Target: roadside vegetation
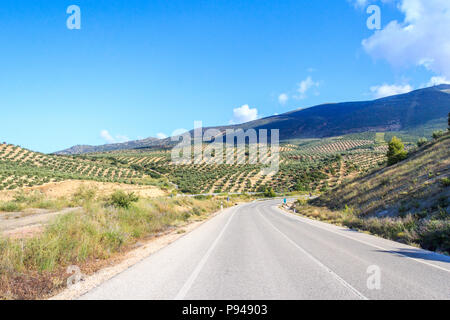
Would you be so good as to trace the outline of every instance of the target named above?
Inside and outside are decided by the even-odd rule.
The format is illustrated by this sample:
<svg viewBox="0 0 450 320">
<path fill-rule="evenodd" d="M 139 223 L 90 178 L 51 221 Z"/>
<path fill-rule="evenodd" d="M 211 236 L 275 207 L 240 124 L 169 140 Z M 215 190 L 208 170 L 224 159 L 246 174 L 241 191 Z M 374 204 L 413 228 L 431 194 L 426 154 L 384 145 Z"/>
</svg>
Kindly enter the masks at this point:
<svg viewBox="0 0 450 320">
<path fill-rule="evenodd" d="M 220 198 L 193 198 L 185 197 L 142 199 L 133 194 L 119 191 L 107 197 L 97 194 L 95 189 L 81 189 L 69 200 L 71 204 L 81 206 L 82 210 L 59 216 L 40 233 L 31 238 L 24 239 L 0 238 L 0 299 L 29 299 L 46 297 L 64 287 L 66 279 L 65 268 L 71 265 L 78 265 L 84 273 L 90 273 L 100 268 L 105 262 L 129 250 L 138 242 L 181 226 L 191 221 L 202 220 L 209 214 L 231 204 Z"/>
<path fill-rule="evenodd" d="M 60 210 L 64 208 L 71 207 L 74 205 L 74 202 L 67 199 L 59 198 L 61 199 L 51 199 L 47 198 L 44 194 L 38 191 L 34 191 L 26 192 L 23 190 L 18 190 L 14 195 L 13 200 L 9 201 L 0 201 L 0 212 L 18 212 L 22 211 L 26 209 L 43 209 Z"/>
<path fill-rule="evenodd" d="M 450 221 L 447 213 L 445 209 L 441 209 L 432 215 L 424 214 L 407 214 L 402 216 L 392 217 L 364 217 L 356 213 L 354 209 L 348 207 L 343 210 L 331 210 L 325 207 L 320 207 L 309 205 L 299 200 L 295 205 L 296 211 L 307 217 L 323 221 L 334 224 L 345 226 L 357 230 L 366 231 L 384 238 L 400 242 L 414 246 L 419 246 L 424 249 L 450 255 Z"/>
</svg>

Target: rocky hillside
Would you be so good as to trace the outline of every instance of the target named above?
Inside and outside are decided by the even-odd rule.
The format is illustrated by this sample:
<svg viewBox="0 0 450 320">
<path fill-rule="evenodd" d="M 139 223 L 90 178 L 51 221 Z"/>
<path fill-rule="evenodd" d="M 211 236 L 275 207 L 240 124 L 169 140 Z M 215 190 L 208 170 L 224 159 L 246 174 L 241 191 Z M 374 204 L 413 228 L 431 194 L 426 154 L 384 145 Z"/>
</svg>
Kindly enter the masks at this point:
<svg viewBox="0 0 450 320">
<path fill-rule="evenodd" d="M 83 145 L 78 145 L 61 151 L 55 152 L 55 154 L 64 155 L 71 155 L 80 154 L 101 152 L 105 152 L 119 150 L 134 149 L 151 146 L 152 145 L 159 141 L 159 139 L 150 137 L 142 140 L 138 140 L 121 143 L 107 144 L 99 146 Z"/>
</svg>

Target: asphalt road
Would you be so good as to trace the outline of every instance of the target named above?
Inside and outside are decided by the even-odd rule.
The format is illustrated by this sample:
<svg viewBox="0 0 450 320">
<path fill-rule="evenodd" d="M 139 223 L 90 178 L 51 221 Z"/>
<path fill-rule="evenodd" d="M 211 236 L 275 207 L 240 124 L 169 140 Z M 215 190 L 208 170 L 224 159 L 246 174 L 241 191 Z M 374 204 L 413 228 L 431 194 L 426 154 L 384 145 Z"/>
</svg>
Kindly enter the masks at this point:
<svg viewBox="0 0 450 320">
<path fill-rule="evenodd" d="M 277 208 L 281 200 L 251 203 L 228 209 L 185 236 L 84 295 L 81 299 L 242 299 L 250 300 L 262 299 L 450 299 L 450 257 L 437 254 L 347 229 L 295 216 Z"/>
</svg>

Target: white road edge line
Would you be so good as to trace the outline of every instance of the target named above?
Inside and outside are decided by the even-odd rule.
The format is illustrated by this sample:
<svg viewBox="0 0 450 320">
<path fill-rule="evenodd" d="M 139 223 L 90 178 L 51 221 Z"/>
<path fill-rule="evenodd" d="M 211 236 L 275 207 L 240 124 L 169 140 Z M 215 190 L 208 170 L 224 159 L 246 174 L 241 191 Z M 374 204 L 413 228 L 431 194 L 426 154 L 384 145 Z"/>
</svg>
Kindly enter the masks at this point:
<svg viewBox="0 0 450 320">
<path fill-rule="evenodd" d="M 315 227 L 341 236 L 361 243 L 380 250 L 388 252 L 392 252 L 393 251 L 374 244 L 372 244 L 363 240 L 357 239 L 347 235 L 341 234 L 341 233 L 318 225 L 313 223 L 314 219 L 310 222 L 308 218 L 300 217 L 290 213 L 287 213 L 277 207 L 276 207 L 282 214 L 288 217 Z M 420 259 L 415 258 L 396 252 L 394 253 L 412 260 L 438 269 L 443 271 L 450 272 L 450 270 L 427 262 Z M 379 238 L 382 239 L 384 238 Z"/>
<path fill-rule="evenodd" d="M 199 274 L 203 268 L 212 252 L 216 246 L 223 235 L 234 216 L 237 210 L 234 210 L 231 216 L 225 225 L 222 230 L 198 264 L 183 286 L 173 300 L 183 300 L 186 296 Z"/>
<path fill-rule="evenodd" d="M 348 283 L 342 278 L 313 256 L 311 254 L 301 247 L 287 236 L 281 231 L 277 228 L 257 209 L 257 210 L 260 215 L 267 223 L 284 237 L 289 242 L 307 256 L 326 271 L 330 274 L 339 282 L 348 289 L 352 291 L 358 297 L 363 300 L 370 300 Z"/>
</svg>

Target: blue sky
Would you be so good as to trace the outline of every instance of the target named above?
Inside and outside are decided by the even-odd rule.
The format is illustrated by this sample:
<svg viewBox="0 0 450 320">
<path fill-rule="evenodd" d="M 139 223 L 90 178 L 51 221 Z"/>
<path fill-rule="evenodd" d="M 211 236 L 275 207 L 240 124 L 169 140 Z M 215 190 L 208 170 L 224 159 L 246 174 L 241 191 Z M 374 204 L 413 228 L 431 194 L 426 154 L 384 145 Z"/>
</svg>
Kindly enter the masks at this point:
<svg viewBox="0 0 450 320">
<path fill-rule="evenodd" d="M 422 53 L 401 64 L 391 56 L 384 56 L 388 42 L 381 33 L 377 37 L 366 26 L 368 1 L 359 0 L 359 5 L 349 0 L 211 1 L 162 0 L 142 1 L 133 0 L 47 1 L 3 0 L 0 4 L 0 105 L 1 116 L 0 140 L 43 152 L 52 152 L 78 144 L 100 144 L 172 133 L 177 128 L 192 128 L 194 120 L 201 120 L 205 126 L 234 123 L 256 117 L 262 117 L 322 103 L 370 99 L 393 92 L 410 90 L 425 85 L 433 76 L 445 79 L 447 67 L 433 63 L 440 57 L 415 63 Z M 374 1 L 381 7 L 383 29 L 393 20 L 404 22 L 409 10 L 398 6 L 412 0 L 388 1 Z M 70 30 L 66 27 L 67 7 L 74 4 L 81 8 L 81 30 Z M 368 38 L 370 46 L 361 43 Z"/>
</svg>

